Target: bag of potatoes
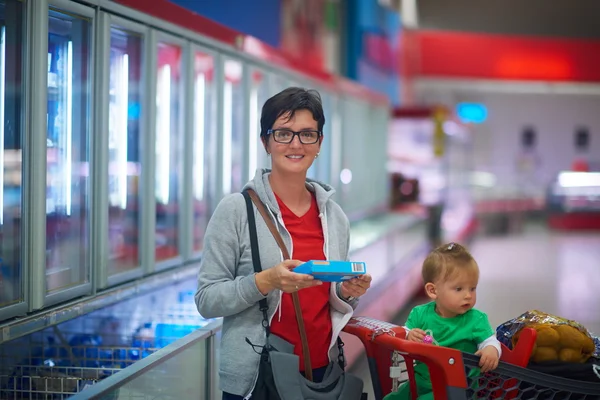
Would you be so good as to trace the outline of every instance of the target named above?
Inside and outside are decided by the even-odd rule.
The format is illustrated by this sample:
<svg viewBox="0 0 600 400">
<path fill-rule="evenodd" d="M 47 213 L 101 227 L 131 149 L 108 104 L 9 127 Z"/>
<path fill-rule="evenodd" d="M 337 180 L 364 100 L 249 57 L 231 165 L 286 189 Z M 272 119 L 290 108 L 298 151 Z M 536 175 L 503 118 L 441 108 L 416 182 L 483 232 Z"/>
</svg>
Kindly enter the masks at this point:
<svg viewBox="0 0 600 400">
<path fill-rule="evenodd" d="M 536 310 L 532 310 L 525 313 L 520 316 L 501 325 L 497 329 L 498 339 L 510 348 L 516 343 L 523 328 L 534 328 L 537 332 L 536 342 L 530 360 L 537 363 L 548 361 L 558 361 L 574 363 L 584 363 L 591 357 L 598 357 L 600 353 L 600 340 L 594 337 L 579 323 Z"/>
</svg>

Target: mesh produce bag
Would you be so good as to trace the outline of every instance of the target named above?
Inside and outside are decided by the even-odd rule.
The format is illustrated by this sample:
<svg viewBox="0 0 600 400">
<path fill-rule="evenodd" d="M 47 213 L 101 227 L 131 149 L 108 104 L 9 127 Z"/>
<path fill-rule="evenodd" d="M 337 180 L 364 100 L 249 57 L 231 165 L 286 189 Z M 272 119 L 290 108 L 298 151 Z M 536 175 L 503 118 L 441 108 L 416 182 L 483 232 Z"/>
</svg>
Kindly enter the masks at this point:
<svg viewBox="0 0 600 400">
<path fill-rule="evenodd" d="M 594 336 L 583 326 L 577 322 L 535 310 L 526 312 L 518 317 L 504 323 L 497 327 L 497 339 L 511 349 L 518 338 L 522 329 L 526 327 L 532 328 L 537 331 L 536 345 L 532 354 L 531 360 L 535 362 L 557 361 L 585 363 L 590 357 L 599 358 L 600 354 L 600 340 Z"/>
</svg>

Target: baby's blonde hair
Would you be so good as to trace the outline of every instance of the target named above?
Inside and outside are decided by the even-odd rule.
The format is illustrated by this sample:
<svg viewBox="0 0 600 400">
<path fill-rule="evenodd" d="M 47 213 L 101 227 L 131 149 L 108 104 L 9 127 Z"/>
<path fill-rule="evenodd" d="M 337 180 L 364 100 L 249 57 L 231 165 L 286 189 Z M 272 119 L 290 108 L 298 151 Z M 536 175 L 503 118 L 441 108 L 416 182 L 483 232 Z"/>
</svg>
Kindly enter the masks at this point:
<svg viewBox="0 0 600 400">
<path fill-rule="evenodd" d="M 479 274 L 479 268 L 474 258 L 465 247 L 459 244 L 453 242 L 442 245 L 431 251 L 424 261 L 422 268 L 422 276 L 424 283 L 434 283 L 440 281 L 445 281 L 451 278 L 457 273 L 462 271 L 474 274 L 478 280 Z"/>
</svg>

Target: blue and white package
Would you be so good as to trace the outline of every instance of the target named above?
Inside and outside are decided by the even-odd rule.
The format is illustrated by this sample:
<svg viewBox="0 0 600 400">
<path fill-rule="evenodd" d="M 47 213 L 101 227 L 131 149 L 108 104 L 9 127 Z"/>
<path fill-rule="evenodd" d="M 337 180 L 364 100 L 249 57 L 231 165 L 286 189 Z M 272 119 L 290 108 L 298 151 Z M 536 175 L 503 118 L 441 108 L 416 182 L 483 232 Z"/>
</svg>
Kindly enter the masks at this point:
<svg viewBox="0 0 600 400">
<path fill-rule="evenodd" d="M 351 279 L 366 274 L 366 265 L 364 262 L 342 261 L 311 260 L 300 265 L 293 270 L 293 272 L 313 275 L 315 279 L 327 282 L 339 282 Z"/>
</svg>

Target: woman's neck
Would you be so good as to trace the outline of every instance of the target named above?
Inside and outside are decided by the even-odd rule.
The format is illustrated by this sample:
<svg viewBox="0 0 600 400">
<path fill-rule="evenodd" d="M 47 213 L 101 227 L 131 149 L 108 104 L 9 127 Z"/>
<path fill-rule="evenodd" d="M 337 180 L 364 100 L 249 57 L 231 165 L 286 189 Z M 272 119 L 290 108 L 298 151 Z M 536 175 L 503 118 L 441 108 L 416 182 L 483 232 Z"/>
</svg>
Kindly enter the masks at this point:
<svg viewBox="0 0 600 400">
<path fill-rule="evenodd" d="M 310 193 L 305 185 L 306 176 L 301 174 L 285 175 L 272 171 L 268 178 L 273 191 L 288 207 L 293 208 L 301 207 L 311 200 Z"/>
</svg>

